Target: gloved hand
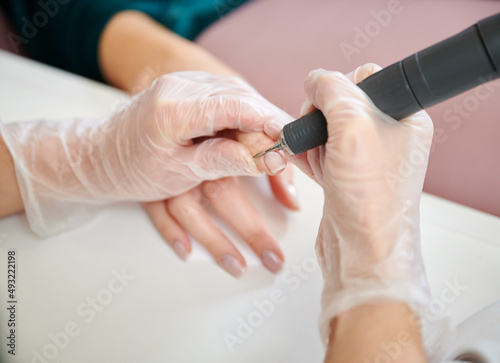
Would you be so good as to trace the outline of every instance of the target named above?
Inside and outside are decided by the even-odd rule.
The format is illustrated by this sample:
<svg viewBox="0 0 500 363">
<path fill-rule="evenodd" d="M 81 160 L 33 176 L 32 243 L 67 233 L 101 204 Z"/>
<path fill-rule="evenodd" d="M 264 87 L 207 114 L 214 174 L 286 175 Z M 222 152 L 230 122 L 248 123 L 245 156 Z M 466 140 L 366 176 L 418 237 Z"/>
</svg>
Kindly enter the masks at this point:
<svg viewBox="0 0 500 363">
<path fill-rule="evenodd" d="M 91 119 L 73 119 L 61 122 L 45 121 L 17 123 L 2 126 L 2 136 L 12 155 L 27 216 L 33 230 L 42 236 L 65 229 L 79 223 L 86 218 L 84 204 L 118 200 L 151 201 L 164 199 L 181 194 L 207 180 L 213 180 L 229 176 L 260 175 L 265 168 L 259 169 L 247 148 L 237 141 L 219 135 L 223 130 L 232 129 L 248 132 L 265 132 L 277 129 L 290 120 L 289 116 L 266 100 L 244 81 L 236 77 L 216 76 L 203 72 L 181 72 L 159 77 L 149 89 L 134 96 L 116 113 L 99 121 Z"/>
<path fill-rule="evenodd" d="M 325 146 L 312 150 L 298 158 L 298 163 L 323 186 L 325 198 L 323 215 L 316 244 L 316 251 L 324 277 L 324 287 L 322 297 L 322 310 L 319 320 L 321 336 L 326 343 L 330 335 L 330 321 L 341 313 L 360 305 L 392 301 L 405 302 L 417 314 L 430 302 L 430 294 L 420 250 L 419 205 L 433 132 L 433 124 L 426 112 L 422 111 L 399 122 L 384 114 L 376 108 L 364 92 L 354 85 L 381 68 L 369 63 L 346 76 L 339 73 L 317 70 L 310 73 L 305 83 L 306 92 L 309 99 L 303 106 L 303 115 L 315 108 L 321 109 L 328 121 L 329 138 Z M 436 336 L 424 337 L 425 346 L 432 351 Z"/>
</svg>

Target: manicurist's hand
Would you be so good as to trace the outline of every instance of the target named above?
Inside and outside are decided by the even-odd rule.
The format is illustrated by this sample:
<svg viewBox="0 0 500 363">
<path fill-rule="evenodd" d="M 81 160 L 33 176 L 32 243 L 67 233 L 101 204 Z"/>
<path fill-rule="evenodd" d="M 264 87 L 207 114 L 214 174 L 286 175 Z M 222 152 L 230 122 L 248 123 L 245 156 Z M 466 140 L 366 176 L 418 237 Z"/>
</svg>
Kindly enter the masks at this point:
<svg viewBox="0 0 500 363">
<path fill-rule="evenodd" d="M 407 361 L 423 362 L 425 358 L 418 324 L 408 324 L 419 320 L 414 315 L 429 302 L 430 295 L 420 251 L 419 207 L 434 126 L 428 115 L 423 111 L 398 122 L 377 109 L 365 93 L 354 85 L 381 68 L 369 63 L 346 76 L 340 73 L 317 70 L 310 73 L 304 84 L 308 99 L 303 108 L 303 114 L 315 108 L 321 109 L 327 120 L 329 137 L 325 145 L 297 158 L 297 163 L 323 186 L 325 198 L 323 215 L 316 243 L 316 252 L 323 272 L 324 282 L 320 328 L 325 343 L 330 342 L 327 361 L 374 361 L 380 345 L 399 339 L 397 333 L 405 330 L 405 337 L 414 343 L 396 361 Z M 355 349 L 361 344 L 366 350 Z"/>
</svg>

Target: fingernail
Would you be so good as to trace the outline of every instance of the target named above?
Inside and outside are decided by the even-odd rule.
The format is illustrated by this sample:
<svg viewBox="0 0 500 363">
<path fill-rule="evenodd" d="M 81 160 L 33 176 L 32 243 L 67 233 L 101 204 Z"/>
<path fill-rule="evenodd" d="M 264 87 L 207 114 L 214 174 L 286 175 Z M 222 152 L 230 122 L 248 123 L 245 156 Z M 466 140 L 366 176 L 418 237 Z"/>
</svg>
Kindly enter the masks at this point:
<svg viewBox="0 0 500 363">
<path fill-rule="evenodd" d="M 185 247 L 183 243 L 179 241 L 174 241 L 173 244 L 173 249 L 178 256 L 180 258 L 185 261 L 186 260 L 188 255 Z"/>
<path fill-rule="evenodd" d="M 264 162 L 268 168 L 271 172 L 271 173 L 275 174 L 283 170 L 286 166 L 286 162 L 281 154 L 277 152 L 273 151 L 268 153 L 264 156 Z"/>
<path fill-rule="evenodd" d="M 283 265 L 283 261 L 273 252 L 269 250 L 265 250 L 262 254 L 262 259 L 265 266 L 271 271 L 276 273 L 277 272 L 281 269 Z"/>
<path fill-rule="evenodd" d="M 287 192 L 291 201 L 293 201 L 293 203 L 297 208 L 298 210 L 300 207 L 299 202 L 297 194 L 297 190 L 294 184 L 289 184 L 287 187 Z"/>
<path fill-rule="evenodd" d="M 240 277 L 245 272 L 245 268 L 240 262 L 237 258 L 232 255 L 228 254 L 226 254 L 222 256 L 222 264 L 227 271 L 231 274 L 236 277 Z"/>
</svg>

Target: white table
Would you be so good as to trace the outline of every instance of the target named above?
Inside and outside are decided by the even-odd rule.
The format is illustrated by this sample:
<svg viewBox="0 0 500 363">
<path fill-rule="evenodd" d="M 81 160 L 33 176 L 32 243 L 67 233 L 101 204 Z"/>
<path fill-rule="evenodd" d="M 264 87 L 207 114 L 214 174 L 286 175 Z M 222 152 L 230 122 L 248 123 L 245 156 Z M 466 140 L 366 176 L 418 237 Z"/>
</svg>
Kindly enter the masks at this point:
<svg viewBox="0 0 500 363">
<path fill-rule="evenodd" d="M 36 237 L 29 229 L 24 214 L 0 219 L 0 332 L 1 362 L 321 362 L 323 352 L 316 325 L 321 287 L 321 273 L 314 261 L 314 243 L 322 208 L 322 190 L 301 174 L 297 173 L 297 186 L 302 207 L 301 212 L 289 213 L 274 204 L 265 179 L 245 180 L 245 185 L 257 206 L 279 238 L 287 260 L 284 270 L 276 276 L 266 270 L 245 250 L 251 262 L 246 274 L 240 281 L 231 277 L 198 251 L 188 263 L 181 262 L 161 238 L 140 206 L 133 204 L 119 204 L 103 209 L 92 221 L 80 228 L 43 240 Z M 422 239 L 424 256 L 434 295 L 438 300 L 447 283 L 456 279 L 467 288 L 446 305 L 451 310 L 453 323 L 457 324 L 472 314 L 500 298 L 500 219 L 429 195 L 424 195 L 422 201 Z M 0 51 L 0 117 L 3 122 L 42 118 L 58 118 L 87 115 L 100 117 L 115 109 L 126 97 L 118 90 Z M 16 357 L 9 355 L 5 349 L 8 335 L 6 301 L 7 250 L 15 249 L 17 256 L 17 298 Z M 239 337 L 230 350 L 225 340 L 226 332 Z M 249 321 L 256 326 L 242 333 L 241 320 Z M 115 276 L 123 271 L 134 279 L 119 282 Z M 267 305 L 266 317 L 260 313 L 255 303 Z M 37 353 L 55 357 L 44 360 L 35 358 Z M 51 340 L 50 333 L 59 338 L 59 349 Z M 74 335 L 66 340 L 60 333 L 66 330 Z M 97 306 L 90 305 L 88 298 L 97 298 Z"/>
</svg>

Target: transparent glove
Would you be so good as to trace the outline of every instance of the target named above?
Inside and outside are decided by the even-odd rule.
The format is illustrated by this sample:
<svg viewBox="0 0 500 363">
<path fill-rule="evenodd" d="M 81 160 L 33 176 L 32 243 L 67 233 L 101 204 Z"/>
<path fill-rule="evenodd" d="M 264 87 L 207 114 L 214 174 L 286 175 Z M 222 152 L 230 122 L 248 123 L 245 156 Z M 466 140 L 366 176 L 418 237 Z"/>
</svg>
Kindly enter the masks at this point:
<svg viewBox="0 0 500 363">
<path fill-rule="evenodd" d="M 316 251 L 324 277 L 324 287 L 322 297 L 322 310 L 319 320 L 321 336 L 326 344 L 330 335 L 330 321 L 341 313 L 360 305 L 394 301 L 405 302 L 417 314 L 430 302 L 430 293 L 420 249 L 419 206 L 433 132 L 433 126 L 430 117 L 423 111 L 398 122 L 377 109 L 363 91 L 354 85 L 381 68 L 369 63 L 347 76 L 339 73 L 317 70 L 310 73 L 305 83 L 306 92 L 309 99 L 303 106 L 303 114 L 314 108 L 321 109 L 328 121 L 329 138 L 325 146 L 310 151 L 304 156 L 299 157 L 299 165 L 307 165 L 306 172 L 313 175 L 324 188 L 325 200 L 323 215 L 316 244 Z M 439 334 L 435 334 L 423 340 L 429 353 Z"/>
<path fill-rule="evenodd" d="M 14 160 L 17 177 L 28 219 L 33 230 L 42 236 L 69 228 L 87 219 L 92 212 L 91 204 L 120 200 L 149 201 L 166 199 L 186 192 L 206 180 L 214 180 L 229 176 L 258 175 L 263 174 L 244 145 L 234 140 L 218 135 L 228 129 L 250 132 L 264 132 L 280 128 L 291 119 L 288 115 L 267 101 L 239 77 L 216 76 L 203 72 L 180 72 L 163 76 L 156 80 L 150 88 L 136 95 L 117 112 L 102 120 L 86 119 L 72 119 L 60 122 L 48 121 L 17 123 L 2 126 L 1 132 Z"/>
</svg>

